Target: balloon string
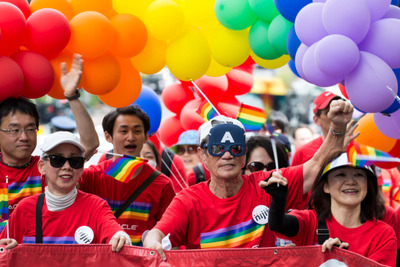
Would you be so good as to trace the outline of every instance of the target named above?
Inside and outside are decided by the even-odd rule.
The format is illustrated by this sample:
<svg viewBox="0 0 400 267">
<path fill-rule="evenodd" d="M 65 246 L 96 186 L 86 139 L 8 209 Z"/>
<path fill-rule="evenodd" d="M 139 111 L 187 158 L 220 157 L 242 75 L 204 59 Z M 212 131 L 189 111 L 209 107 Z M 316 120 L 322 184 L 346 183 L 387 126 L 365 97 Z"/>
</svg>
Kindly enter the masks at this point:
<svg viewBox="0 0 400 267">
<path fill-rule="evenodd" d="M 212 107 L 216 112 L 219 115 L 221 115 L 214 105 L 211 102 L 208 98 L 204 93 L 197 85 L 192 79 L 191 82 L 195 87 L 202 95 L 205 99 Z"/>
<path fill-rule="evenodd" d="M 400 103 L 400 97 L 394 92 L 392 88 L 387 85 L 386 88 L 389 89 L 393 96 L 394 96 L 395 100 L 397 100 L 398 103 Z"/>
</svg>

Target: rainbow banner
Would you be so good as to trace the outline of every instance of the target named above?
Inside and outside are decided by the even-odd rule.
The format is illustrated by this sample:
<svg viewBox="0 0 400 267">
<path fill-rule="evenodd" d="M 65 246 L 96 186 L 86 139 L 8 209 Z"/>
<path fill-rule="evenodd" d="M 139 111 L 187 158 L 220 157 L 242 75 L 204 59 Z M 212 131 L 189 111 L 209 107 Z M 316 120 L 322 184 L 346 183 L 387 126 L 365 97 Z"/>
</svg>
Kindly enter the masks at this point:
<svg viewBox="0 0 400 267">
<path fill-rule="evenodd" d="M 216 110 L 215 110 L 209 102 L 205 101 L 199 106 L 199 107 L 196 112 L 203 118 L 205 122 L 209 121 L 210 120 L 216 116 L 217 114 Z"/>
<path fill-rule="evenodd" d="M 112 177 L 121 182 L 128 183 L 130 180 L 130 178 L 138 168 L 144 164 L 148 161 L 147 159 L 143 159 L 139 157 L 135 157 L 127 155 L 123 155 L 123 157 L 117 159 L 103 172 L 106 174 Z"/>
<path fill-rule="evenodd" d="M 354 165 L 362 167 L 371 165 L 377 162 L 400 162 L 400 159 L 393 157 L 387 153 L 366 145 L 359 144 L 355 142 L 351 142 L 346 149 L 349 161 Z"/>
<path fill-rule="evenodd" d="M 8 183 L 1 183 L 0 186 L 0 205 L 1 219 L 4 220 L 8 220 L 9 218 L 8 199 Z"/>
<path fill-rule="evenodd" d="M 237 116 L 237 120 L 239 120 L 244 126 L 246 130 L 251 131 L 255 131 L 260 130 L 265 123 L 266 123 L 267 119 L 266 115 L 263 109 L 248 105 L 242 103 Z"/>
</svg>

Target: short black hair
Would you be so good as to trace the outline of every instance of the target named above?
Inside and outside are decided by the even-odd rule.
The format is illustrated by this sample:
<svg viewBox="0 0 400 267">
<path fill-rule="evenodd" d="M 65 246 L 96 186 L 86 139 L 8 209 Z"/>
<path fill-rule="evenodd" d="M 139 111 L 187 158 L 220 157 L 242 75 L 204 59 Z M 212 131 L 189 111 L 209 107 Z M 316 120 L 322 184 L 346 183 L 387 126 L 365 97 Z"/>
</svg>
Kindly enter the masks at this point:
<svg viewBox="0 0 400 267">
<path fill-rule="evenodd" d="M 149 133 L 150 127 L 150 119 L 146 113 L 137 105 L 134 105 L 126 107 L 122 108 L 119 108 L 107 114 L 103 119 L 102 123 L 103 131 L 108 133 L 112 138 L 113 134 L 113 131 L 116 119 L 119 115 L 130 115 L 138 117 L 142 122 L 144 127 L 145 134 Z"/>
<path fill-rule="evenodd" d="M 37 106 L 30 100 L 24 97 L 10 97 L 0 102 L 0 125 L 2 122 L 3 118 L 9 115 L 9 114 L 13 115 L 17 112 L 28 115 L 34 118 L 35 122 L 36 128 L 39 128 L 39 114 L 37 108 Z"/>
</svg>

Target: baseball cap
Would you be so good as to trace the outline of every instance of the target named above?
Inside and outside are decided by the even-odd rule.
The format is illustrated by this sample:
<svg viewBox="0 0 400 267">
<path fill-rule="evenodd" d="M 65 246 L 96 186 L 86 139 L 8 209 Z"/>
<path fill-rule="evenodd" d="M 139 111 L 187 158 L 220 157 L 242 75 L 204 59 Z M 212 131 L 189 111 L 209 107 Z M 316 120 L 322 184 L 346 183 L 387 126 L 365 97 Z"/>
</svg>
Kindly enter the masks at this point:
<svg viewBox="0 0 400 267">
<path fill-rule="evenodd" d="M 171 147 L 171 149 L 179 145 L 199 145 L 199 141 L 198 132 L 197 130 L 188 130 L 183 132 L 182 132 L 179 137 L 178 142 Z"/>
<path fill-rule="evenodd" d="M 341 97 L 332 93 L 332 92 L 327 91 L 322 93 L 315 98 L 313 102 L 313 113 L 316 114 L 318 110 L 325 109 L 329 104 L 332 100 L 337 99 L 341 99 Z"/>
<path fill-rule="evenodd" d="M 227 117 L 223 115 L 219 115 L 204 123 L 200 126 L 198 130 L 199 134 L 199 143 L 200 143 L 210 134 L 210 130 L 214 127 L 221 124 L 231 124 L 236 125 L 243 129 L 243 133 L 245 130 L 243 124 L 239 121 L 235 119 Z"/>
<path fill-rule="evenodd" d="M 72 119 L 66 116 L 56 116 L 52 118 L 51 118 L 50 122 L 55 128 L 60 130 L 61 131 L 71 131 L 75 130 L 77 126 L 75 120 Z"/>
<path fill-rule="evenodd" d="M 41 149 L 43 153 L 42 152 L 42 156 L 43 156 L 49 151 L 57 146 L 61 144 L 67 143 L 72 144 L 79 148 L 83 154 L 85 151 L 84 147 L 80 144 L 78 137 L 76 137 L 73 133 L 65 131 L 59 131 L 54 133 L 53 133 L 46 137 L 43 144 Z"/>
</svg>

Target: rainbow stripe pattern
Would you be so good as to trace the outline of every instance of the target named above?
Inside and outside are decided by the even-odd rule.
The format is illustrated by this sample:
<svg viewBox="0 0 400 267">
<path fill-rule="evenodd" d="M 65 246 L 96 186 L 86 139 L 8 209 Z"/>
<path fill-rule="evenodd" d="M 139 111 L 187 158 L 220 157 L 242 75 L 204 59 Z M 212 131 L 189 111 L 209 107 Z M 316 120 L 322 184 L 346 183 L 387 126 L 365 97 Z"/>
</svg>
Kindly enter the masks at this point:
<svg viewBox="0 0 400 267">
<path fill-rule="evenodd" d="M 30 176 L 32 177 L 28 177 L 27 181 L 23 183 L 11 183 L 8 185 L 9 201 L 11 204 L 16 202 L 18 203 L 21 199 L 25 197 L 42 193 L 42 187 L 41 183 L 40 176 Z"/>
<path fill-rule="evenodd" d="M 130 180 L 130 178 L 138 168 L 147 162 L 149 160 L 136 157 L 135 157 L 127 155 L 123 155 L 123 157 L 117 159 L 103 172 L 106 174 L 112 177 L 121 182 L 128 183 Z"/>
<path fill-rule="evenodd" d="M 1 183 L 0 186 L 0 206 L 1 218 L 3 221 L 9 219 L 9 215 L 8 200 L 8 183 Z"/>
<path fill-rule="evenodd" d="M 265 225 L 261 225 L 256 223 L 252 218 L 250 220 L 236 225 L 214 231 L 211 232 L 201 233 L 200 241 L 200 245 L 202 249 L 222 248 L 234 248 L 243 247 L 245 244 L 254 240 L 257 238 L 261 237 L 265 229 Z"/>
<path fill-rule="evenodd" d="M 369 166 L 377 162 L 387 162 L 392 161 L 393 157 L 389 155 L 389 154 L 366 145 L 359 144 L 355 142 L 351 142 L 348 146 L 346 151 L 347 151 L 349 161 L 355 166 L 363 167 L 365 166 Z"/>
<path fill-rule="evenodd" d="M 75 241 L 75 237 L 64 236 L 62 237 L 43 237 L 43 244 L 78 244 L 76 240 Z M 34 244 L 36 243 L 35 236 L 31 237 L 24 236 L 23 238 L 23 242 L 21 243 L 28 244 Z"/>
<path fill-rule="evenodd" d="M 217 113 L 215 109 L 213 108 L 211 104 L 206 101 L 204 101 L 199 107 L 196 112 L 203 118 L 206 123 L 208 121 L 215 117 Z"/>
<path fill-rule="evenodd" d="M 247 131 L 256 131 L 260 130 L 267 120 L 267 117 L 263 109 L 252 106 L 242 103 L 237 116 L 237 120 L 239 120 L 244 126 Z"/>
</svg>

